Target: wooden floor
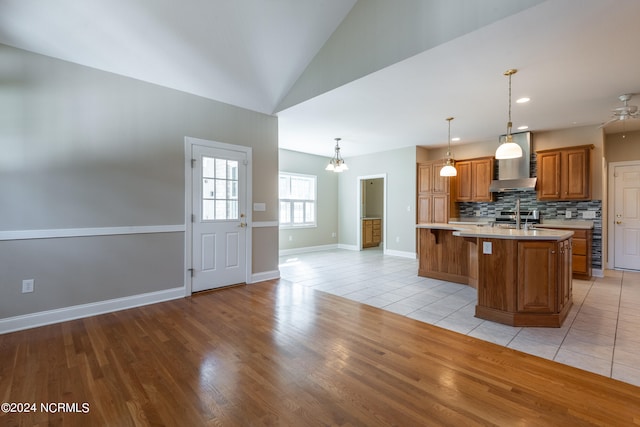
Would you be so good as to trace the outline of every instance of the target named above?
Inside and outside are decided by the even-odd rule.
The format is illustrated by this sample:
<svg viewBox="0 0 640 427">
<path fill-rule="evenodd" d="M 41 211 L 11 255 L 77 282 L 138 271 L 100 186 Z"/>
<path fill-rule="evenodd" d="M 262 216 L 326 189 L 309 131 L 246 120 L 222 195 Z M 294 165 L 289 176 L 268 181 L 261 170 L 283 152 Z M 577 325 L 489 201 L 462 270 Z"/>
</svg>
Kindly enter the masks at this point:
<svg viewBox="0 0 640 427">
<path fill-rule="evenodd" d="M 37 403 L 35 413 L 0 413 L 0 426 L 31 425 L 123 426 L 139 425 L 198 426 L 204 425 L 239 426 L 389 425 L 408 426 L 440 425 L 559 426 L 594 425 L 619 426 L 640 425 L 640 388 L 429 325 L 398 315 L 283 281 L 237 287 L 158 304 L 0 336 L 0 402 Z M 65 410 L 47 413 L 39 405 L 61 402 L 78 403 Z"/>
</svg>

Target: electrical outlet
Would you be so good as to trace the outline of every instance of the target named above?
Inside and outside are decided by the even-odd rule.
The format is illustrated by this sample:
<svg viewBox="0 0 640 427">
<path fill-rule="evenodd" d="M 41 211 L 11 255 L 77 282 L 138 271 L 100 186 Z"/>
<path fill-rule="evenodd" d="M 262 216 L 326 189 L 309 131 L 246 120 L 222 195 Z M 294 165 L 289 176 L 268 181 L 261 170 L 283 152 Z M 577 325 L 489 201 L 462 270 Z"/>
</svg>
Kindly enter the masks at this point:
<svg viewBox="0 0 640 427">
<path fill-rule="evenodd" d="M 596 217 L 596 212 L 594 211 L 583 211 L 582 214 L 583 218 L 588 219 L 595 219 Z"/>
<path fill-rule="evenodd" d="M 568 210 L 566 211 L 565 212 L 565 218 L 569 219 L 572 218 L 572 212 Z"/>
<path fill-rule="evenodd" d="M 336 232 L 332 232 L 332 233 L 331 237 L 334 238 L 338 235 L 337 234 Z"/>
<path fill-rule="evenodd" d="M 288 238 L 288 239 L 290 242 L 293 241 L 293 236 L 290 235 Z"/>
<path fill-rule="evenodd" d="M 475 210 L 475 215 L 476 217 L 480 217 L 481 215 L 481 210 Z"/>
<path fill-rule="evenodd" d="M 26 279 L 22 281 L 22 293 L 29 293 L 34 292 L 34 279 Z"/>
<path fill-rule="evenodd" d="M 483 242 L 483 254 L 492 254 L 492 242 Z"/>
<path fill-rule="evenodd" d="M 396 243 L 399 243 L 400 241 L 400 237 L 398 236 L 396 236 Z"/>
</svg>

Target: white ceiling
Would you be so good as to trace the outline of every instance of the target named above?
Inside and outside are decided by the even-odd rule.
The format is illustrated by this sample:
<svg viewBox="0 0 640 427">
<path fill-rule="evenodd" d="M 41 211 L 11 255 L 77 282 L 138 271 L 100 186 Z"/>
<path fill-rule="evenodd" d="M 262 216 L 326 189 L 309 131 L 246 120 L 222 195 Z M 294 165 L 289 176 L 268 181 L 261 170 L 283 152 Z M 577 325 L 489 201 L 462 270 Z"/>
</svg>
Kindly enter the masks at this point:
<svg viewBox="0 0 640 427">
<path fill-rule="evenodd" d="M 532 132 L 577 126 L 597 125 L 609 119 L 612 109 L 621 105 L 617 97 L 624 93 L 640 93 L 640 57 L 638 53 L 640 0 L 550 0 L 279 112 L 274 110 L 354 5 L 356 0 L 184 0 L 178 3 L 149 0 L 0 0 L 0 43 L 158 84 L 279 117 L 280 147 L 331 156 L 335 137 L 343 138 L 341 144 L 344 157 L 414 145 L 443 146 L 447 138 L 446 116 L 454 116 L 451 135 L 461 137 L 459 144 L 496 139 L 507 130 L 507 79 L 502 73 L 509 68 L 520 69 L 513 77 L 513 99 L 526 95 L 533 99 L 528 104 L 513 104 L 513 127 L 526 123 Z M 639 129 L 640 119 L 610 125 L 608 132 Z M 631 104 L 640 106 L 640 94 L 632 99 Z"/>
</svg>

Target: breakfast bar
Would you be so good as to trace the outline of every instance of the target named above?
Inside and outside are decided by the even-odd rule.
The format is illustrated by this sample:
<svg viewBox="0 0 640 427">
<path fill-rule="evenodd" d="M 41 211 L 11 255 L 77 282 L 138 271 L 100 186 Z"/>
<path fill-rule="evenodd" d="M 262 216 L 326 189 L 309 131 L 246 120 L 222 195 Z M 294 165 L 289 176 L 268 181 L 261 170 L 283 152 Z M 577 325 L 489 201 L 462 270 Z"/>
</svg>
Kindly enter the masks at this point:
<svg viewBox="0 0 640 427">
<path fill-rule="evenodd" d="M 528 230 L 472 225 L 430 223 L 417 225 L 419 249 L 419 275 L 468 285 L 477 288 L 478 298 L 476 317 L 513 326 L 527 326 L 560 327 L 572 306 L 571 249 L 572 231 L 532 229 Z"/>
</svg>

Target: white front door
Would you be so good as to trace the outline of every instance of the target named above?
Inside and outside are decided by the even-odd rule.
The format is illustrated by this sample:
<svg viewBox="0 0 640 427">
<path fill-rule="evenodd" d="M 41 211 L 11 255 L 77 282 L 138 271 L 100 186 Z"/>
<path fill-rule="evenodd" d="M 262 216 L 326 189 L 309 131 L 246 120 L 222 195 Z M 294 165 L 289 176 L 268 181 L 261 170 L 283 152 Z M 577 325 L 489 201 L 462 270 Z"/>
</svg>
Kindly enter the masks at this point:
<svg viewBox="0 0 640 427">
<path fill-rule="evenodd" d="M 615 243 L 614 256 L 614 268 L 640 270 L 640 165 L 631 165 L 629 166 L 616 166 L 614 172 L 614 184 L 615 190 L 614 215 L 613 222 Z"/>
<path fill-rule="evenodd" d="M 200 145 L 192 145 L 192 260 L 192 292 L 201 291 L 246 282 L 246 265 L 247 261 L 246 250 L 247 225 L 246 208 L 247 165 L 248 161 L 246 152 Z"/>
</svg>

